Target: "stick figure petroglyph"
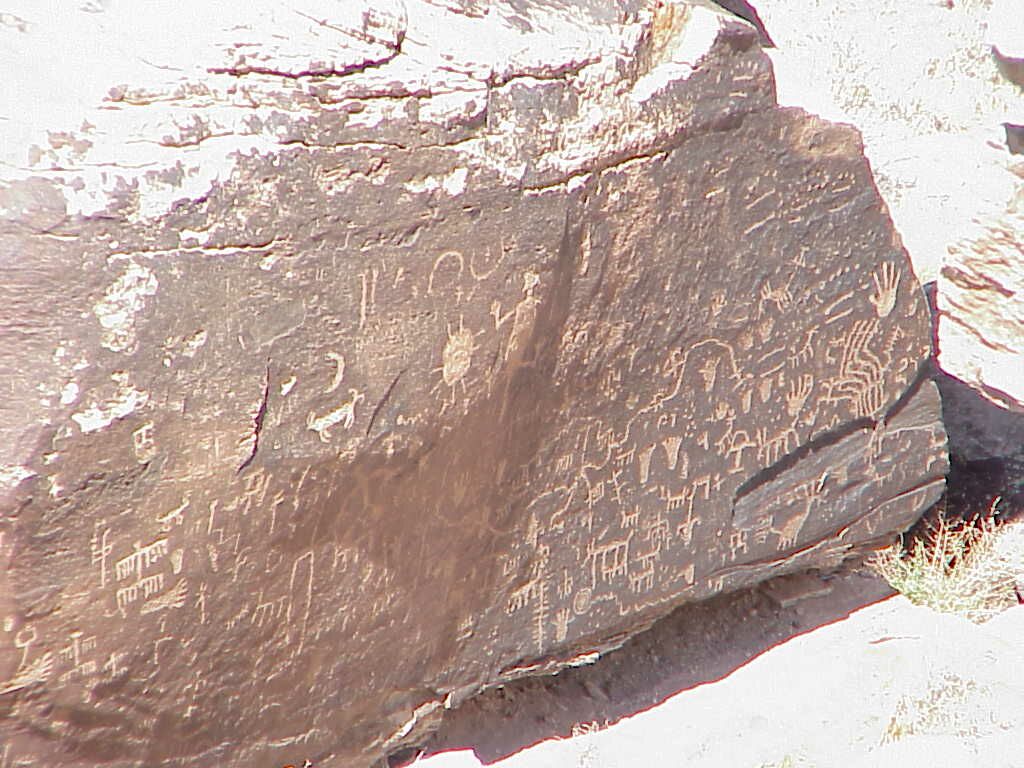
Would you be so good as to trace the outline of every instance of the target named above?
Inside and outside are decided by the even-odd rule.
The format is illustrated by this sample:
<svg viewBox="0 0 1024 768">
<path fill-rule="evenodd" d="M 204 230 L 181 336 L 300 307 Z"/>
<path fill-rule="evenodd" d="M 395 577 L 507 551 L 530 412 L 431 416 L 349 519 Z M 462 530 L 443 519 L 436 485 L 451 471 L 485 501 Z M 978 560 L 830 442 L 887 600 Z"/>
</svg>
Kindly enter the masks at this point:
<svg viewBox="0 0 1024 768">
<path fill-rule="evenodd" d="M 766 279 L 764 283 L 760 286 L 759 292 L 761 297 L 759 314 L 763 314 L 765 303 L 768 302 L 774 303 L 780 312 L 784 310 L 793 303 L 793 297 L 790 289 L 790 285 L 792 281 L 792 276 L 787 283 L 779 288 L 772 288 L 770 280 Z"/>
</svg>

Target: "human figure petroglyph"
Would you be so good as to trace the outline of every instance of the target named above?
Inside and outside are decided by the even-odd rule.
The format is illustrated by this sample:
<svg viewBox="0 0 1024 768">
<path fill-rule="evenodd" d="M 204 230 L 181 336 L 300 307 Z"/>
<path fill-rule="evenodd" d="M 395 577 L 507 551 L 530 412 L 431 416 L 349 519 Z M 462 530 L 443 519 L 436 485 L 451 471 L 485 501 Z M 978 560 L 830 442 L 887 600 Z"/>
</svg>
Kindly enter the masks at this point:
<svg viewBox="0 0 1024 768">
<path fill-rule="evenodd" d="M 152 459 L 155 453 L 154 428 L 154 422 L 149 421 L 137 428 L 132 434 L 134 452 L 138 461 L 143 463 Z"/>
<path fill-rule="evenodd" d="M 733 464 L 729 471 L 733 472 L 742 471 L 743 451 L 750 449 L 757 449 L 757 443 L 751 439 L 748 433 L 745 429 L 738 430 L 734 429 L 735 415 L 731 410 L 724 420 L 726 427 L 725 433 L 714 443 L 719 454 L 733 460 Z"/>
<path fill-rule="evenodd" d="M 663 513 L 659 511 L 656 517 L 648 522 L 645 526 L 645 540 L 651 544 L 657 554 L 670 546 L 672 537 L 669 522 L 664 518 Z"/>
<path fill-rule="evenodd" d="M 254 506 L 261 510 L 270 482 L 270 474 L 260 466 L 255 469 L 250 471 L 243 479 L 243 488 L 240 498 L 236 501 L 241 502 L 237 506 L 233 505 L 243 515 L 247 515 Z"/>
<path fill-rule="evenodd" d="M 574 580 L 568 569 L 563 569 L 562 580 L 556 587 L 556 591 L 559 598 L 564 600 L 572 593 Z"/>
<path fill-rule="evenodd" d="M 622 503 L 622 490 L 627 487 L 629 483 L 621 482 L 620 479 L 625 470 L 621 468 L 612 472 L 610 480 L 612 488 L 612 500 L 617 503 Z"/>
<path fill-rule="evenodd" d="M 734 562 L 740 554 L 744 554 L 748 551 L 747 538 L 747 530 L 733 530 L 730 534 L 728 559 Z"/>
<path fill-rule="evenodd" d="M 314 412 L 309 413 L 307 419 L 307 428 L 317 433 L 321 442 L 328 443 L 331 439 L 329 431 L 334 425 L 341 423 L 344 429 L 349 429 L 353 426 L 356 415 L 355 409 L 358 403 L 365 399 L 364 394 L 353 388 L 349 388 L 350 399 L 321 417 L 316 417 Z"/>
<path fill-rule="evenodd" d="M 366 271 L 360 273 L 361 286 L 360 315 L 359 329 L 362 330 L 365 328 L 368 316 L 373 313 L 375 306 L 375 297 L 377 281 L 379 276 L 379 272 L 377 268 L 370 269 L 369 280 Z"/>
<path fill-rule="evenodd" d="M 809 329 L 800 347 L 793 357 L 793 365 L 798 366 L 804 365 L 814 357 L 814 349 L 813 342 L 820 329 L 816 327 Z"/>
<path fill-rule="evenodd" d="M 90 543 L 91 564 L 99 566 L 100 578 L 100 588 L 105 587 L 107 576 L 107 559 L 113 550 L 113 542 L 108 542 L 109 528 L 105 527 L 101 535 L 98 535 L 98 528 L 104 525 L 104 521 L 94 522 L 93 532 Z"/>
<path fill-rule="evenodd" d="M 117 678 L 121 673 L 125 671 L 124 667 L 120 666 L 120 662 L 125 654 L 121 652 L 114 651 L 109 654 L 107 659 L 101 668 L 102 672 L 106 673 L 109 679 Z"/>
<path fill-rule="evenodd" d="M 713 389 L 717 376 L 718 367 L 721 362 L 720 358 L 709 358 L 697 369 L 703 380 L 704 391 L 709 392 Z"/>
</svg>

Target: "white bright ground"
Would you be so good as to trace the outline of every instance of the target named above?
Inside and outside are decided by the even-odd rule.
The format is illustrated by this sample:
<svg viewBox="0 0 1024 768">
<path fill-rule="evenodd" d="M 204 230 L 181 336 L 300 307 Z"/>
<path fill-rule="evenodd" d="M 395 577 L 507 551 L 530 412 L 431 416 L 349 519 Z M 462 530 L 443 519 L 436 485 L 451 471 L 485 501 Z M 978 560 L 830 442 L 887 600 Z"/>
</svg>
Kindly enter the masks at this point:
<svg viewBox="0 0 1024 768">
<path fill-rule="evenodd" d="M 795 768 L 1024 768 L 1024 608 L 1012 609 L 979 627 L 955 616 L 939 615 L 897 597 L 857 611 L 850 618 L 794 639 L 762 655 L 723 680 L 683 692 L 659 706 L 600 731 L 572 739 L 545 742 L 491 765 L 507 768 L 631 768 L 641 766 L 692 768 L 757 768 L 787 764 Z M 468 750 L 434 756 L 416 763 L 417 768 L 475 768 L 481 764 Z M 893 742 L 884 738 L 893 717 L 917 732 Z M 930 718 L 919 711 L 929 701 L 936 702 Z"/>
</svg>

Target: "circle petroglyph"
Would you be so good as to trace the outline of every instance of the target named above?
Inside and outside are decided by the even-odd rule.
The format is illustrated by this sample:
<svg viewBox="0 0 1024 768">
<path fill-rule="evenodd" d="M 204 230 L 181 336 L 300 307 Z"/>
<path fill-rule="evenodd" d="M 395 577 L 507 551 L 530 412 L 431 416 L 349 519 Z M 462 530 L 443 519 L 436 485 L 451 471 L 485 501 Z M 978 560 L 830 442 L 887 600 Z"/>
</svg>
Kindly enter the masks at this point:
<svg viewBox="0 0 1024 768">
<path fill-rule="evenodd" d="M 588 613 L 592 605 L 592 592 L 590 588 L 584 587 L 573 596 L 573 610 L 578 615 L 582 615 Z"/>
</svg>

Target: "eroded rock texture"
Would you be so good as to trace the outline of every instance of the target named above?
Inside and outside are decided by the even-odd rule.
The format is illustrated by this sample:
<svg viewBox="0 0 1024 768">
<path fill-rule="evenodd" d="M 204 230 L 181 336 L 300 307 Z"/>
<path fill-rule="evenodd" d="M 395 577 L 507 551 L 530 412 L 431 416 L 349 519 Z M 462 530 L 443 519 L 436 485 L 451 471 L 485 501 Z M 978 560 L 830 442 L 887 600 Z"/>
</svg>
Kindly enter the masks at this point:
<svg viewBox="0 0 1024 768">
<path fill-rule="evenodd" d="M 934 387 L 919 374 L 929 348 L 928 312 L 851 130 L 775 106 L 771 72 L 750 28 L 703 8 L 592 3 L 381 7 L 369 11 L 314 3 L 285 21 L 316 53 L 272 32 L 283 19 L 257 1 L 242 19 L 189 18 L 210 44 L 161 86 L 108 83 L 104 102 L 21 159 L 1 188 L 5 388 L 0 651 L 0 765 L 358 766 L 422 738 L 446 709 L 487 685 L 595 657 L 677 605 L 791 571 L 837 563 L 858 546 L 908 526 L 941 491 L 947 458 Z M 3 34 L 30 36 L 36 19 Z M 211 157 L 229 170 L 209 180 Z"/>
<path fill-rule="evenodd" d="M 981 233 L 971 238 L 966 238 L 950 248 L 937 283 L 937 313 L 938 360 L 946 371 L 967 383 L 980 394 L 1003 408 L 1024 412 L 1024 161 L 1016 166 L 1017 189 L 1004 210 L 979 222 Z"/>
</svg>

